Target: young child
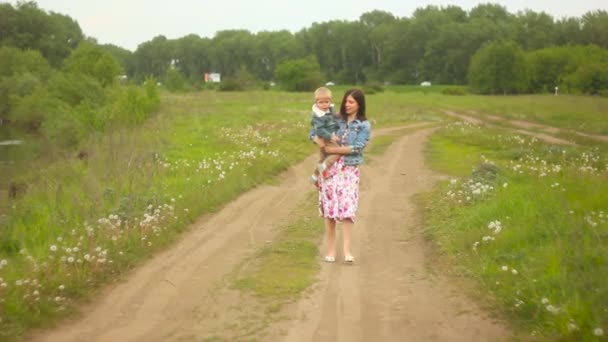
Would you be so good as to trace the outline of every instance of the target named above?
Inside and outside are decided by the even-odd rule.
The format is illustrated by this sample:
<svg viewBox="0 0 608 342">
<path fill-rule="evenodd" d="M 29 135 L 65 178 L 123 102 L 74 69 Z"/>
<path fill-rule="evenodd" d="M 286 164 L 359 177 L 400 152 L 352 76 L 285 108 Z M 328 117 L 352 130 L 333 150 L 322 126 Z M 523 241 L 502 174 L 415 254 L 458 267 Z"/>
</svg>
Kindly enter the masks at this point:
<svg viewBox="0 0 608 342">
<path fill-rule="evenodd" d="M 311 121 L 312 129 L 311 133 L 314 137 L 313 141 L 319 146 L 320 150 L 319 154 L 320 156 L 319 163 L 315 169 L 313 174 L 310 178 L 311 183 L 316 184 L 320 174 L 324 176 L 324 171 L 332 165 L 341 155 L 330 155 L 325 152 L 323 147 L 328 146 L 340 146 L 337 142 L 339 140 L 334 134 L 338 128 L 337 118 L 332 103 L 332 94 L 330 89 L 326 87 L 320 87 L 314 91 L 314 103 L 312 107 L 312 119 Z"/>
</svg>

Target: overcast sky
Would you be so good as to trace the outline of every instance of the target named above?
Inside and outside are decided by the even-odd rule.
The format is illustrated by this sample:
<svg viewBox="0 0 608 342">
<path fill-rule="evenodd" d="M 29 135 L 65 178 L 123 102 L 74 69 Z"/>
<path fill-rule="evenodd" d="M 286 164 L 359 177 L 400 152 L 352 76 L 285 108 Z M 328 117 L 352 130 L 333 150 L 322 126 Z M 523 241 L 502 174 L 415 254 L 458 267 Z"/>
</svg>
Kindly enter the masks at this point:
<svg viewBox="0 0 608 342">
<path fill-rule="evenodd" d="M 217 31 L 232 29 L 246 29 L 253 33 L 261 31 L 276 31 L 286 29 L 293 32 L 309 27 L 315 22 L 324 22 L 332 20 L 357 20 L 361 14 L 377 9 L 389 12 L 398 17 L 410 17 L 415 9 L 429 5 L 455 5 L 467 11 L 481 3 L 486 3 L 490 1 L 468 0 L 442 1 L 402 0 L 349 0 L 309 0 L 305 1 L 273 0 L 171 0 L 37 0 L 38 6 L 42 9 L 68 15 L 78 21 L 85 35 L 96 38 L 102 44 L 111 43 L 133 51 L 140 44 L 162 34 L 170 39 L 182 37 L 191 33 L 204 37 L 212 38 Z M 580 17 L 588 11 L 597 9 L 608 10 L 608 0 L 502 0 L 493 2 L 506 7 L 509 12 L 514 13 L 528 9 L 538 12 L 545 12 L 557 19 L 565 17 Z M 0 0 L 14 4 L 17 1 Z"/>
</svg>

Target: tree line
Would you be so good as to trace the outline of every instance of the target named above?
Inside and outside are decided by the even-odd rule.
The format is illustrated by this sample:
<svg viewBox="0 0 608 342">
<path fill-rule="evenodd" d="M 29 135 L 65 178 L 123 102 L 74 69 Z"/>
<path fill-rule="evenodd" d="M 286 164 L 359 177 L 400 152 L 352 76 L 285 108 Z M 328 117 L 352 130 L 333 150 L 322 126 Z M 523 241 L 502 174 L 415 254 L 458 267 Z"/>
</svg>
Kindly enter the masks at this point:
<svg viewBox="0 0 608 342">
<path fill-rule="evenodd" d="M 387 12 L 378 10 L 364 13 L 355 21 L 336 20 L 316 23 L 295 33 L 284 30 L 253 33 L 246 30 L 221 30 L 210 38 L 191 34 L 173 40 L 161 35 L 142 43 L 133 51 L 109 44 L 98 45 L 94 38 L 84 36 L 77 22 L 68 16 L 39 9 L 35 2 L 20 2 L 15 6 L 0 3 L 0 46 L 18 49 L 22 53 L 37 52 L 51 69 L 95 79 L 104 88 L 110 81 L 99 78 L 109 77 L 113 80 L 119 73 L 138 85 L 151 75 L 171 89 L 204 86 L 203 75 L 208 72 L 220 72 L 224 89 L 265 86 L 274 81 L 287 90 L 305 90 L 327 81 L 343 84 L 362 84 L 372 82 L 398 84 L 418 84 L 424 80 L 439 84 L 469 85 L 473 92 L 493 94 L 530 93 L 552 91 L 555 86 L 572 93 L 605 93 L 608 88 L 608 12 L 601 10 L 591 11 L 580 17 L 555 18 L 543 12 L 525 11 L 512 14 L 498 4 L 480 4 L 467 12 L 457 6 L 429 6 L 417 9 L 410 17 L 399 17 Z M 32 74 L 44 84 L 48 77 L 26 68 L 27 73 L 7 70 L 20 67 L 4 63 L 2 78 L 13 77 L 9 82 L 32 84 Z M 15 103 L 5 99 L 14 97 L 6 83 L 0 92 L 0 118 L 7 116 L 7 107 L 16 107 Z M 87 53 L 91 59 L 86 66 L 75 67 L 72 54 L 79 49 L 98 51 Z M 21 96 L 29 91 L 21 90 Z"/>
<path fill-rule="evenodd" d="M 382 10 L 363 13 L 357 21 L 336 20 L 314 24 L 296 33 L 281 31 L 252 33 L 246 30 L 221 30 L 212 39 L 192 34 L 176 39 L 168 39 L 161 35 L 139 45 L 134 52 L 112 47 L 116 56 L 121 60 L 129 77 L 139 80 L 151 74 L 160 79 L 179 80 L 192 84 L 201 84 L 203 73 L 211 71 L 220 72 L 224 78 L 237 80 L 241 83 L 260 81 L 282 81 L 279 76 L 291 68 L 292 78 L 302 68 L 314 74 L 306 84 L 315 82 L 319 77 L 343 84 L 359 84 L 371 81 L 396 84 L 418 84 L 424 80 L 435 83 L 464 85 L 473 80 L 473 90 L 484 93 L 540 92 L 568 82 L 566 88 L 574 92 L 597 92 L 608 87 L 606 80 L 582 81 L 581 77 L 592 72 L 577 69 L 593 63 L 591 70 L 606 70 L 608 39 L 608 12 L 600 10 L 588 12 L 580 18 L 574 17 L 556 19 L 545 13 L 527 11 L 511 14 L 502 6 L 494 4 L 481 4 L 467 12 L 456 6 L 419 8 L 409 17 L 400 18 Z M 521 75 L 518 81 L 509 80 L 502 83 L 517 83 L 517 86 L 478 84 L 488 77 L 479 75 L 480 71 L 496 70 L 506 75 Z M 508 68 L 506 62 L 474 56 L 479 52 L 483 54 L 500 45 L 521 61 L 512 65 L 513 70 Z M 592 90 L 578 85 L 585 82 L 595 84 Z M 297 90 L 297 85 L 288 87 Z"/>
</svg>

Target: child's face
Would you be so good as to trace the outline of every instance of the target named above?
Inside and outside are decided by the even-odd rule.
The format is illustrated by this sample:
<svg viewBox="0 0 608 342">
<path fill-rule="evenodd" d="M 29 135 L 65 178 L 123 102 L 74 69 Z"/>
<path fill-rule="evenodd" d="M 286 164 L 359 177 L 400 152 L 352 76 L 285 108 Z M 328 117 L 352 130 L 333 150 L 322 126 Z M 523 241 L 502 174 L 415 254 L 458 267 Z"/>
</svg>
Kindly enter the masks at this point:
<svg viewBox="0 0 608 342">
<path fill-rule="evenodd" d="M 329 109 L 331 104 L 331 99 L 329 98 L 320 98 L 316 99 L 315 103 L 319 109 L 323 110 L 325 111 Z"/>
</svg>

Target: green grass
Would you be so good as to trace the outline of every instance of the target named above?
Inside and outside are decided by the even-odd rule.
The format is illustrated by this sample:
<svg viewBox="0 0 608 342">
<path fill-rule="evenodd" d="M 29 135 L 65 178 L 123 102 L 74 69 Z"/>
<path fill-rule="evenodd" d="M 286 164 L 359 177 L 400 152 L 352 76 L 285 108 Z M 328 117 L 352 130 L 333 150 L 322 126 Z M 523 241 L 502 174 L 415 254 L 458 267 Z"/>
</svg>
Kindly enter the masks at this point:
<svg viewBox="0 0 608 342">
<path fill-rule="evenodd" d="M 316 209 L 316 193 L 312 193 L 303 204 L 290 216 L 297 219 L 284 227 L 280 227 L 280 232 L 274 242 L 263 248 L 251 259 L 245 261 L 239 268 L 233 283 L 234 288 L 251 292 L 259 297 L 275 299 L 280 303 L 295 299 L 314 282 L 319 269 L 318 250 L 323 225 Z M 278 311 L 277 302 L 273 302 L 269 310 Z"/>
<path fill-rule="evenodd" d="M 513 138 L 498 131 L 482 130 L 468 125 L 458 124 L 442 130 L 432 140 L 427 155 L 432 166 L 455 177 L 441 186 L 424 201 L 426 232 L 439 246 L 445 258 L 451 260 L 456 271 L 477 280 L 481 287 L 493 295 L 501 306 L 499 310 L 508 314 L 526 332 L 552 340 L 595 340 L 594 329 L 601 328 L 605 330 L 608 325 L 608 299 L 605 282 L 608 277 L 608 187 L 607 150 L 599 148 L 563 148 L 532 142 L 527 137 Z M 496 233 L 487 226 L 496 221 L 500 222 L 501 230 Z"/>
<path fill-rule="evenodd" d="M 422 96 L 418 93 L 406 93 L 401 95 L 405 99 L 412 105 L 417 106 L 452 109 L 466 113 L 468 111 L 475 111 L 477 116 L 492 115 L 509 119 L 524 120 L 587 133 L 608 135 L 608 120 L 605 119 L 608 112 L 608 98 L 602 97 L 559 95 L 561 96 L 542 95 L 494 96 L 469 95 L 465 96 L 450 96 L 437 93 L 429 93 Z"/>
</svg>

